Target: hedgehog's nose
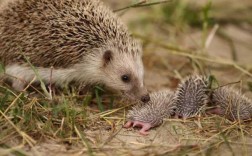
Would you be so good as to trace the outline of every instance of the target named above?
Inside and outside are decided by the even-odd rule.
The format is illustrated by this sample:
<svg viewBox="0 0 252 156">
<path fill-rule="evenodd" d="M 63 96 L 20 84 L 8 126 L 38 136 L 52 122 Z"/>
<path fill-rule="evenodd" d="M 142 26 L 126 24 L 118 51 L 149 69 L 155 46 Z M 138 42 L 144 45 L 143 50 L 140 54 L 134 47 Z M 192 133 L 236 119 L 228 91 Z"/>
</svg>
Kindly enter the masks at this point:
<svg viewBox="0 0 252 156">
<path fill-rule="evenodd" d="M 142 102 L 146 103 L 150 101 L 150 98 L 149 94 L 147 94 L 143 96 L 142 95 L 141 100 Z"/>
</svg>

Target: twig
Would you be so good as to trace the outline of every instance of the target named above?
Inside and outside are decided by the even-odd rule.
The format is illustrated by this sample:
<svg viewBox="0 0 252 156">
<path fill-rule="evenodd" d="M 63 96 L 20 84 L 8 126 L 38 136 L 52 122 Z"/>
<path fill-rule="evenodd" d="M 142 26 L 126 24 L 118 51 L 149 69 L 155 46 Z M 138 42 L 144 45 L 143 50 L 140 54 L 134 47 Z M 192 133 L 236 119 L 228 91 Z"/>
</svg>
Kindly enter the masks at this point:
<svg viewBox="0 0 252 156">
<path fill-rule="evenodd" d="M 203 143 L 204 144 L 216 137 L 220 135 L 222 133 L 228 130 L 228 129 L 232 129 L 230 128 L 237 126 L 237 123 L 234 124 L 228 127 L 217 133 L 206 139 Z"/>
<path fill-rule="evenodd" d="M 51 98 L 52 96 L 52 78 L 53 70 L 53 66 L 51 66 L 50 75 L 50 79 L 49 88 L 49 92 Z"/>
<path fill-rule="evenodd" d="M 132 8 L 144 7 L 154 5 L 165 3 L 170 2 L 170 0 L 165 0 L 154 2 L 145 3 L 147 2 L 147 0 L 143 0 L 139 2 L 133 4 L 119 9 L 115 9 L 114 12 L 117 12 Z"/>
<path fill-rule="evenodd" d="M 31 146 L 29 147 L 33 147 L 33 143 L 34 144 L 37 142 L 34 140 L 28 135 L 24 132 L 22 131 L 16 126 L 15 125 L 0 109 L 0 113 L 12 126 L 20 135 L 21 136 L 22 136 L 25 141 Z"/>
<path fill-rule="evenodd" d="M 217 24 L 215 25 L 214 26 L 214 27 L 208 36 L 205 43 L 205 48 L 207 49 L 210 45 L 213 39 L 213 38 L 217 31 L 219 27 L 219 25 Z"/>
<path fill-rule="evenodd" d="M 99 147 L 101 148 L 108 143 L 121 131 L 123 127 L 120 127 L 119 130 L 118 130 L 107 138 Z"/>
</svg>

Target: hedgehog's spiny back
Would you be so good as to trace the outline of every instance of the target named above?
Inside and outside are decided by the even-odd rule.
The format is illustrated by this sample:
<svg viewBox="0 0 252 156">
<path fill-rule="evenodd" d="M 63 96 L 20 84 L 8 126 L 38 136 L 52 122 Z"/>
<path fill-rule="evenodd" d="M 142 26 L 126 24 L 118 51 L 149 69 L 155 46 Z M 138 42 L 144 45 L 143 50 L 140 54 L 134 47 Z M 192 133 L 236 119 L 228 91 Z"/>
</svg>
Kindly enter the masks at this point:
<svg viewBox="0 0 252 156">
<path fill-rule="evenodd" d="M 132 121 L 138 121 L 146 123 L 150 123 L 152 126 L 153 127 L 158 125 L 162 123 L 163 119 L 163 118 L 171 116 L 176 108 L 176 107 L 174 103 L 174 94 L 172 91 L 168 90 L 160 90 L 162 91 L 155 92 L 150 94 L 150 99 L 152 100 L 145 104 L 139 104 L 133 107 L 129 112 L 127 115 L 127 118 Z"/>
<path fill-rule="evenodd" d="M 93 49 L 108 46 L 117 46 L 120 51 L 131 52 L 139 52 L 138 45 L 130 37 L 125 27 L 117 18 L 113 13 L 100 2 L 96 0 L 74 0 L 70 1 L 54 0 L 56 1 L 48 0 L 18 0 L 13 3 L 11 3 L 4 9 L 0 12 L 0 48 L 1 46 L 0 56 L 6 64 L 10 64 L 14 62 L 24 63 L 25 59 L 19 54 L 22 53 L 29 57 L 31 62 L 36 66 L 43 67 L 47 67 L 54 66 L 55 68 L 60 67 L 67 67 L 81 62 L 84 55 L 94 51 Z"/>
<path fill-rule="evenodd" d="M 212 102 L 214 106 L 216 106 L 220 108 L 220 115 L 224 116 L 230 120 L 244 120 L 252 118 L 252 102 L 246 97 L 237 91 L 233 89 L 230 87 L 221 87 L 213 91 L 213 93 L 211 97 L 211 102 Z"/>
<path fill-rule="evenodd" d="M 203 106 L 207 104 L 208 100 L 208 94 L 207 96 L 208 88 L 208 81 L 206 77 L 205 76 L 201 76 L 195 75 L 194 76 L 190 76 L 185 78 L 180 84 L 177 90 L 176 94 L 176 98 L 177 114 L 178 116 L 185 117 L 185 118 L 190 116 L 194 115 L 199 112 L 199 111 L 202 107 Z"/>
</svg>

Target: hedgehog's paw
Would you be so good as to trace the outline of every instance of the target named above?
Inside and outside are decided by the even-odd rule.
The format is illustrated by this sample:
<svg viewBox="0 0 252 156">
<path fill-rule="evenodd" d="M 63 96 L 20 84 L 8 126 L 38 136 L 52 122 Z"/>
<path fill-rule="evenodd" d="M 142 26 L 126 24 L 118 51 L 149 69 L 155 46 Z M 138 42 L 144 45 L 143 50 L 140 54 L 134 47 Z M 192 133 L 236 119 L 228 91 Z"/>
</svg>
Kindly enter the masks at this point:
<svg viewBox="0 0 252 156">
<path fill-rule="evenodd" d="M 213 108 L 211 109 L 206 111 L 207 114 L 214 114 L 219 115 L 223 115 L 223 112 L 220 107 L 215 107 L 217 108 Z"/>
<path fill-rule="evenodd" d="M 123 127 L 125 128 L 129 128 L 132 127 L 133 123 L 132 121 L 128 121 Z"/>
<path fill-rule="evenodd" d="M 128 121 L 124 126 L 124 128 L 137 127 L 141 127 L 140 132 L 139 130 L 140 134 L 144 135 L 148 135 L 150 133 L 146 132 L 152 127 L 150 123 L 146 123 L 138 121 Z"/>
<path fill-rule="evenodd" d="M 25 88 L 25 83 L 20 80 L 16 79 L 14 81 L 13 79 L 12 86 L 16 91 L 23 91 Z"/>
</svg>

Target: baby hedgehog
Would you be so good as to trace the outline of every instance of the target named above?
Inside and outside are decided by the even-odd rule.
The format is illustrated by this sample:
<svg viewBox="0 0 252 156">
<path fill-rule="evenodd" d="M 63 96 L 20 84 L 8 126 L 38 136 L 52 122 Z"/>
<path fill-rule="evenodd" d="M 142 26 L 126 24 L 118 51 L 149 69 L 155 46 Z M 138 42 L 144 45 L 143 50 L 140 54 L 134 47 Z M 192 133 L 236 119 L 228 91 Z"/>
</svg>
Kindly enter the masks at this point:
<svg viewBox="0 0 252 156">
<path fill-rule="evenodd" d="M 128 122 L 123 126 L 126 128 L 130 128 L 131 126 L 135 127 L 136 126 L 141 127 L 140 134 L 141 134 L 145 135 L 149 133 L 145 131 L 149 130 L 152 126 L 153 127 L 160 125 L 165 117 L 169 117 L 175 113 L 176 106 L 174 104 L 174 94 L 172 91 L 168 90 L 162 90 L 160 91 L 151 93 L 150 95 L 150 99 L 151 99 L 148 103 L 144 104 L 140 104 L 136 105 L 132 108 L 127 115 Z"/>
<path fill-rule="evenodd" d="M 209 100 L 208 91 L 208 82 L 207 77 L 203 76 L 195 75 L 186 77 L 181 83 L 180 83 L 175 95 L 176 98 L 175 103 L 177 107 L 176 114 L 176 116 L 181 117 L 184 119 L 189 117 L 195 115 L 200 112 L 201 109 L 207 104 Z"/>
<path fill-rule="evenodd" d="M 26 84 L 32 80 L 35 76 L 34 72 L 31 67 L 27 62 L 27 58 L 32 65 L 36 67 L 39 75 L 44 82 L 48 84 L 50 82 L 60 86 L 72 82 L 77 82 L 89 85 L 99 84 L 103 84 L 107 87 L 120 92 L 129 97 L 146 102 L 150 100 L 149 95 L 143 83 L 144 70 L 142 60 L 142 50 L 139 42 L 132 38 L 125 27 L 113 12 L 106 7 L 98 0 L 5 0 L 0 7 L 0 61 L 5 67 L 5 73 L 12 82 L 12 86 L 17 90 L 23 90 Z"/>
<path fill-rule="evenodd" d="M 216 108 L 208 112 L 216 114 L 223 116 L 228 119 L 232 121 L 237 120 L 247 120 L 252 118 L 252 102 L 246 97 L 237 91 L 229 87 L 224 86 L 214 90 L 211 96 L 211 102 Z"/>
</svg>

